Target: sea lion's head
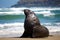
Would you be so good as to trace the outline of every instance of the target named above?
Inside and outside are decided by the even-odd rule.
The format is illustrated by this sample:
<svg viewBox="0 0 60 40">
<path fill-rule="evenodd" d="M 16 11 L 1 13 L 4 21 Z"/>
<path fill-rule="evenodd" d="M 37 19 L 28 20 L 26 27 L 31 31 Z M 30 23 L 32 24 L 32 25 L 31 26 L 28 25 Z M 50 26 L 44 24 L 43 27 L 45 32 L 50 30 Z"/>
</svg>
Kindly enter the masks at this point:
<svg viewBox="0 0 60 40">
<path fill-rule="evenodd" d="M 27 15 L 31 14 L 32 11 L 28 9 L 25 9 L 23 10 L 25 15 L 27 16 Z"/>
</svg>

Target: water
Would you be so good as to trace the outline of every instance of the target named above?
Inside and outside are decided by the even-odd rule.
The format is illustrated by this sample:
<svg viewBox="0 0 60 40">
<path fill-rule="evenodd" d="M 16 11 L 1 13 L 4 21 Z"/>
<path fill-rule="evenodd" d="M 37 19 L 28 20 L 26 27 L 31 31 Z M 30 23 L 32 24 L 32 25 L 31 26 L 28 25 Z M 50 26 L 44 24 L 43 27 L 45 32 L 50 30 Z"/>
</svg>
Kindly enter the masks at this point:
<svg viewBox="0 0 60 40">
<path fill-rule="evenodd" d="M 23 11 L 21 10 L 28 9 L 29 9 L 35 12 L 40 21 L 41 25 L 43 25 L 48 28 L 50 36 L 51 35 L 55 35 L 60 34 L 60 8 L 45 8 L 35 7 L 31 8 L 33 7 L 30 8 L 22 7 L 20 8 L 0 8 L 0 37 L 19 37 L 23 34 L 24 30 L 24 24 L 25 16 Z"/>
</svg>

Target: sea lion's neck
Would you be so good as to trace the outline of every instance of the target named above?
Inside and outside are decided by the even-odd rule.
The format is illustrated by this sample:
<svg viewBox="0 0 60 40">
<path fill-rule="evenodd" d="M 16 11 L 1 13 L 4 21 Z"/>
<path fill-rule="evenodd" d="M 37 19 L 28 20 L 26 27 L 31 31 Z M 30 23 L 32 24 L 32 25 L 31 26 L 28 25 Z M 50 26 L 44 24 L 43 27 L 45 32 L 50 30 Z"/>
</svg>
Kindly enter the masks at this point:
<svg viewBox="0 0 60 40">
<path fill-rule="evenodd" d="M 33 22 L 31 23 L 36 22 L 35 24 L 41 26 L 40 22 L 39 21 L 39 20 L 35 14 L 30 14 L 26 16 L 25 14 L 26 18 L 25 16 L 26 20 L 27 18 L 31 18 L 33 21 Z M 33 19 L 34 19 L 35 20 L 33 20 Z"/>
</svg>

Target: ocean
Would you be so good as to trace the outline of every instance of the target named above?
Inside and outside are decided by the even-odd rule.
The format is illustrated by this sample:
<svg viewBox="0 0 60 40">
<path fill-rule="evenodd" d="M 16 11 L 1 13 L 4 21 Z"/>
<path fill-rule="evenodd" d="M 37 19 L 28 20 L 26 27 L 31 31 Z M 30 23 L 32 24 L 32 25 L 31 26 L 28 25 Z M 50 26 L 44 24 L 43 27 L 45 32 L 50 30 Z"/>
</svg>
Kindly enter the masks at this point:
<svg viewBox="0 0 60 40">
<path fill-rule="evenodd" d="M 24 24 L 25 16 L 23 11 L 21 11 L 25 9 L 29 9 L 33 11 L 34 11 L 39 20 L 41 24 L 42 25 L 43 25 L 48 28 L 49 32 L 49 35 L 60 35 L 60 8 L 52 8 L 48 7 L 48 8 L 43 7 L 45 8 L 39 7 L 28 7 L 30 8 L 25 7 L 22 7 L 18 8 L 0 8 L 0 37 L 19 37 L 23 34 L 24 30 Z"/>
</svg>

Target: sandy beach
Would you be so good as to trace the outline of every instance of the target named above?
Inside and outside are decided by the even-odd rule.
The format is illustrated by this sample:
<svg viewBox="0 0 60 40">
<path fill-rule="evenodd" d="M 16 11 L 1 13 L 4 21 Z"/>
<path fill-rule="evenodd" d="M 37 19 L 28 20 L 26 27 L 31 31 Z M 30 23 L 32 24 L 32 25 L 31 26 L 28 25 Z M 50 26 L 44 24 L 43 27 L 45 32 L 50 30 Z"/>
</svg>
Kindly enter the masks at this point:
<svg viewBox="0 0 60 40">
<path fill-rule="evenodd" d="M 0 38 L 0 40 L 60 40 L 60 35 L 53 35 L 55 36 L 51 36 L 43 38 Z"/>
</svg>

